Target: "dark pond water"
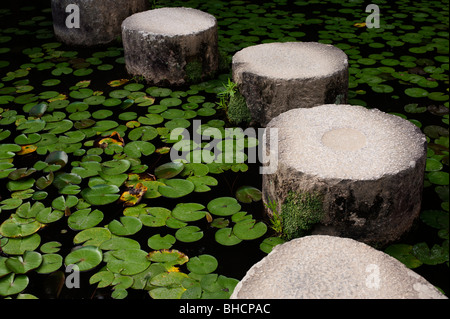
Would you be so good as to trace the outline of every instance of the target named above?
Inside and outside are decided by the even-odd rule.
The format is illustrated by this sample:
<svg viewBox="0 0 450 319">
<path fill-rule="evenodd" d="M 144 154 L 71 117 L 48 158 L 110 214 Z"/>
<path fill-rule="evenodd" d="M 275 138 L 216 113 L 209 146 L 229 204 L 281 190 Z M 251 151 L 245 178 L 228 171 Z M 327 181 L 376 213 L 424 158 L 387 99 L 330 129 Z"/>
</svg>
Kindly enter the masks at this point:
<svg viewBox="0 0 450 319">
<path fill-rule="evenodd" d="M 429 138 L 429 159 L 423 196 L 423 211 L 435 210 L 444 222 L 431 224 L 419 219 L 411 232 L 397 244 L 415 245 L 424 242 L 430 247 L 438 245 L 437 254 L 442 255 L 442 249 L 447 249 L 447 256 L 422 262 L 421 255 L 406 254 L 422 264 L 414 270 L 447 293 L 449 288 L 448 265 L 448 1 L 398 1 L 390 5 L 388 1 L 379 1 L 382 29 L 368 29 L 354 24 L 365 22 L 367 14 L 363 2 L 317 1 L 275 1 L 262 4 L 250 1 L 207 1 L 157 2 L 162 6 L 191 6 L 208 12 L 218 17 L 220 50 L 229 58 L 237 51 L 246 46 L 273 41 L 316 41 L 333 44 L 344 50 L 349 57 L 350 71 L 349 103 L 377 108 L 407 118 L 422 128 Z M 12 109 L 25 116 L 27 105 L 47 101 L 62 94 L 69 96 L 79 81 L 90 80 L 89 89 L 106 99 L 111 93 L 124 87 L 111 87 L 108 83 L 113 80 L 129 79 L 124 67 L 121 43 L 116 43 L 103 47 L 84 49 L 55 45 L 49 1 L 16 1 L 11 3 L 1 2 L 0 9 L 0 75 L 4 77 L 0 83 L 0 114 Z M 264 236 L 232 246 L 221 245 L 215 239 L 216 228 L 204 218 L 188 224 L 201 228 L 204 237 L 193 243 L 177 242 L 172 248 L 182 252 L 191 258 L 205 254 L 214 256 L 219 264 L 213 273 L 240 280 L 250 267 L 266 255 L 259 247 L 264 239 L 275 235 L 269 226 Z M 42 274 L 32 271 L 25 273 L 30 282 L 22 293 L 42 298 L 111 298 L 111 285 L 101 289 L 89 284 L 89 279 L 104 267 L 104 262 L 81 274 L 81 289 L 68 289 L 64 284 L 64 266 L 49 274 Z M 166 207 L 172 210 L 177 203 L 200 203 L 205 206 L 212 200 L 219 197 L 234 197 L 239 186 L 248 185 L 261 189 L 261 177 L 258 164 L 249 163 L 246 172 L 229 170 L 219 174 L 208 174 L 218 181 L 208 192 L 193 192 L 179 199 L 155 198 L 141 201 L 151 207 Z M 55 241 L 62 244 L 58 254 L 64 258 L 74 249 L 73 241 L 78 232 L 67 227 L 67 218 L 61 218 L 38 231 L 42 244 Z M 229 70 L 224 69 L 221 75 L 202 86 L 171 88 L 185 105 L 191 96 L 200 97 L 199 104 L 218 102 L 216 93 L 223 89 Z M 89 104 L 88 111 L 113 110 L 112 114 L 98 114 L 95 119 L 119 122 L 124 132 L 131 131 L 122 125 L 148 114 L 147 108 L 134 105 L 125 111 L 137 113 L 131 120 L 122 120 L 117 111 L 101 102 Z M 148 251 L 147 239 L 155 234 L 176 236 L 177 228 L 144 226 L 140 231 L 127 237 L 140 243 L 143 250 Z M 8 179 L 3 177 L 0 181 L 0 224 L 17 210 L 6 207 L 5 201 L 13 196 L 7 186 Z M 123 216 L 123 207 L 114 203 L 98 207 L 105 215 L 97 227 L 103 227 Z M 169 154 L 153 154 L 139 158 L 150 173 L 160 165 L 170 161 Z M 33 153 L 14 157 L 14 168 L 30 167 L 40 160 L 45 160 L 44 154 Z M 241 203 L 241 210 L 250 213 L 255 220 L 270 224 L 263 214 L 263 205 L 260 201 L 249 204 Z M 0 132 L 10 129 L 11 135 L 1 140 L 1 144 L 13 144 L 18 133 L 15 124 L 11 123 L 0 126 Z M 222 111 L 214 107 L 215 114 L 193 117 L 205 123 L 213 119 L 227 120 Z M 47 189 L 47 198 L 40 200 L 46 207 L 51 207 L 53 199 L 60 196 L 57 189 L 52 186 Z M 151 298 L 145 290 L 127 289 L 128 298 Z M 172 145 L 158 138 L 151 141 L 156 148 Z M 82 161 L 84 155 L 71 153 L 70 162 Z M 69 74 L 56 75 L 55 69 L 71 67 Z M 71 114 L 64 105 L 53 111 L 65 113 L 68 118 Z M 84 178 L 79 185 L 81 190 L 88 187 L 89 178 Z M 111 160 L 112 156 L 104 153 L 100 155 L 100 162 Z M 167 96 L 157 96 L 153 105 L 161 103 Z M 49 79 L 61 80 L 56 85 L 46 86 Z M 28 94 L 29 103 L 15 100 Z M 146 85 L 133 92 L 148 93 Z M 184 263 L 178 271 L 190 273 Z M 70 173 L 71 163 L 63 170 Z M 95 140 L 96 135 L 82 141 Z M 11 257 L 3 252 L 2 257 Z"/>
</svg>

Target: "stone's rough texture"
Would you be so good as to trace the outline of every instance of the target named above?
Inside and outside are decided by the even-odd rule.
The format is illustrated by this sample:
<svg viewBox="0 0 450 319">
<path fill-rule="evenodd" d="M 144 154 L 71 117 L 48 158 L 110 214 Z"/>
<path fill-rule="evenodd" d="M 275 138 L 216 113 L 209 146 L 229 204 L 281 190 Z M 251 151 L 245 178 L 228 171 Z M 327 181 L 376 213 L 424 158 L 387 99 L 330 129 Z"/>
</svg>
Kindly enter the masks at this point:
<svg viewBox="0 0 450 319">
<path fill-rule="evenodd" d="M 107 44 L 117 39 L 121 34 L 121 24 L 125 18 L 137 12 L 147 10 L 149 6 L 148 0 L 52 0 L 51 4 L 52 10 L 54 30 L 56 38 L 60 41 L 68 45 L 79 46 L 93 46 Z M 80 21 L 80 28 L 68 28 L 66 24 L 66 20 L 72 11 L 66 12 L 66 7 L 71 4 L 75 4 L 79 7 Z"/>
<path fill-rule="evenodd" d="M 276 200 L 279 213 L 290 192 L 317 194 L 323 196 L 323 219 L 312 230 L 312 234 L 323 234 L 354 238 L 365 243 L 383 245 L 396 240 L 410 228 L 420 212 L 426 155 L 426 137 L 415 125 L 399 117 L 387 114 L 376 109 L 367 109 L 361 106 L 343 105 L 323 105 L 308 109 L 295 109 L 284 113 L 273 119 L 266 128 L 266 143 L 270 142 L 270 129 L 278 128 L 278 150 L 272 150 L 278 153 L 278 166 L 275 173 L 263 175 L 263 199 L 266 203 L 270 200 Z M 271 145 L 266 144 L 269 152 Z"/>
<path fill-rule="evenodd" d="M 127 71 L 133 75 L 142 76 L 150 83 L 157 85 L 181 85 L 190 82 L 203 80 L 216 72 L 219 64 L 217 22 L 214 16 L 196 9 L 177 7 L 179 8 L 162 8 L 139 13 L 127 18 L 122 25 L 122 33 Z"/>
<path fill-rule="evenodd" d="M 317 235 L 299 238 L 277 246 L 273 249 L 271 253 L 252 267 L 238 284 L 230 299 L 432 299 L 447 299 L 433 285 L 392 257 L 367 245 L 348 238 Z"/>
<path fill-rule="evenodd" d="M 237 83 L 240 91 L 245 98 L 254 120 L 265 126 L 271 119 L 284 112 L 296 108 L 309 108 L 317 105 L 333 103 L 345 103 L 347 99 L 348 81 L 348 60 L 346 54 L 341 50 L 333 46 L 312 42 L 289 42 L 285 43 L 272 43 L 257 45 L 245 48 L 233 55 L 232 66 L 233 81 Z"/>
</svg>

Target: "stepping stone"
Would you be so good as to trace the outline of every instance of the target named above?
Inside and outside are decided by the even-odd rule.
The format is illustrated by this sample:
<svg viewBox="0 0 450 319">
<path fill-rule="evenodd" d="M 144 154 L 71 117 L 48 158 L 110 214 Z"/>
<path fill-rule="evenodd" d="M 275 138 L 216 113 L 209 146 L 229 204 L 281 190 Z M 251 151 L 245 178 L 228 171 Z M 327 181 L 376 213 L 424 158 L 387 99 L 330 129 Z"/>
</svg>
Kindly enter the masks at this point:
<svg viewBox="0 0 450 319">
<path fill-rule="evenodd" d="M 348 238 L 319 235 L 300 238 L 274 247 L 270 254 L 252 267 L 234 289 L 231 299 L 432 299 L 448 299 L 442 294 L 435 287 L 423 278 L 394 258 L 365 244 Z"/>
<path fill-rule="evenodd" d="M 122 38 L 124 46 L 126 66 L 128 73 L 137 76 L 141 76 L 154 85 L 181 85 L 202 80 L 216 72 L 218 68 L 218 45 L 217 22 L 214 16 L 196 9 L 178 7 L 176 8 L 162 8 L 143 12 L 133 15 L 125 20 L 122 25 Z"/>
<path fill-rule="evenodd" d="M 60 41 L 68 45 L 75 46 L 82 46 L 87 47 L 107 44 L 116 40 L 121 34 L 121 24 L 124 19 L 137 12 L 147 10 L 149 6 L 148 0 L 92 0 L 88 1 L 84 0 L 52 0 L 51 3 L 55 36 Z M 78 20 L 79 26 L 75 25 Z"/>
<path fill-rule="evenodd" d="M 317 105 L 346 103 L 348 87 L 348 62 L 347 55 L 340 49 L 331 45 L 312 42 L 289 42 L 285 43 L 270 43 L 251 46 L 238 51 L 232 58 L 232 69 L 233 81 L 238 84 L 239 91 L 245 98 L 253 120 L 264 126 L 273 118 L 286 111 L 296 108 L 309 108 Z"/>
<path fill-rule="evenodd" d="M 307 109 L 296 109 L 288 111 L 275 118 L 267 125 L 266 132 L 267 150 L 277 154 L 278 165 L 276 170 L 264 175 L 262 185 L 264 202 L 275 201 L 283 223 L 287 238 L 294 238 L 309 233 L 348 237 L 373 245 L 385 245 L 398 239 L 409 230 L 420 212 L 426 157 L 426 137 L 417 126 L 397 116 L 360 106 L 344 105 L 322 105 Z M 276 127 L 278 136 L 270 137 Z"/>
</svg>

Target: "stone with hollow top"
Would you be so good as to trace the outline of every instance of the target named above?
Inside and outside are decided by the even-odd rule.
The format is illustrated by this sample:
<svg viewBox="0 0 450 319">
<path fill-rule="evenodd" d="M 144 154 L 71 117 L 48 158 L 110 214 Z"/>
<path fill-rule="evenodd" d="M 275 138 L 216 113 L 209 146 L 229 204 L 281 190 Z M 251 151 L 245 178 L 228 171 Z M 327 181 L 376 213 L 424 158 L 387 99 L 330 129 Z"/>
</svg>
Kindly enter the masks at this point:
<svg viewBox="0 0 450 319">
<path fill-rule="evenodd" d="M 363 243 L 347 238 L 319 235 L 299 238 L 277 246 L 265 257 L 251 268 L 235 288 L 230 299 L 447 299 L 432 284 L 394 258 Z"/>
<path fill-rule="evenodd" d="M 288 196 L 289 192 L 318 194 L 322 195 L 323 218 L 310 231 L 314 234 L 325 234 L 352 238 L 374 245 L 385 245 L 398 239 L 410 229 L 420 212 L 426 156 L 426 137 L 417 126 L 397 116 L 360 106 L 346 105 L 322 105 L 307 109 L 296 109 L 288 111 L 276 117 L 266 127 L 266 147 L 270 151 L 270 133 L 272 129 L 278 129 L 278 166 L 274 174 L 263 174 L 263 202 L 276 200 L 278 212 L 282 212 L 282 206 Z"/>
<path fill-rule="evenodd" d="M 141 76 L 154 85 L 181 85 L 202 80 L 214 74 L 218 68 L 218 45 L 217 22 L 214 16 L 196 9 L 180 7 L 173 8 L 161 8 L 138 13 L 126 19 L 122 25 L 122 38 L 124 46 L 126 66 L 128 73 L 135 76 Z"/>
<path fill-rule="evenodd" d="M 88 47 L 108 44 L 116 40 L 121 34 L 121 25 L 124 19 L 133 14 L 142 11 L 147 10 L 149 6 L 148 0 L 52 0 L 51 2 L 54 30 L 56 38 L 67 45 L 76 46 Z M 67 19 L 72 22 L 74 21 L 70 15 L 79 13 L 79 28 L 67 24 Z M 76 5 L 78 8 L 78 12 L 73 11 L 71 8 L 67 9 L 69 5 Z"/>
<path fill-rule="evenodd" d="M 239 91 L 245 98 L 253 119 L 264 126 L 273 118 L 286 111 L 296 108 L 308 108 L 318 105 L 332 103 L 345 103 L 347 99 L 348 81 L 348 59 L 346 54 L 338 48 L 333 46 L 314 42 L 287 42 L 285 43 L 270 43 L 257 45 L 245 48 L 235 54 L 232 61 L 232 67 L 233 81 L 238 84 Z"/>
</svg>

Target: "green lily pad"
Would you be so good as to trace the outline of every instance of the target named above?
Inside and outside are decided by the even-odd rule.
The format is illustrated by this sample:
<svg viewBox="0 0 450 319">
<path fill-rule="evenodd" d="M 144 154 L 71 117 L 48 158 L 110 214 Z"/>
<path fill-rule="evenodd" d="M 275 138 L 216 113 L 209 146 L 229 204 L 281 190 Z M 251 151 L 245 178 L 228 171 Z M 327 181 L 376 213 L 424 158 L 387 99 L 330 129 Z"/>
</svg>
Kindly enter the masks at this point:
<svg viewBox="0 0 450 319">
<path fill-rule="evenodd" d="M 16 144 L 23 145 L 35 144 L 41 140 L 41 136 L 39 134 L 35 133 L 30 133 L 32 134 L 21 134 L 15 137 L 14 141 Z"/>
<path fill-rule="evenodd" d="M 210 213 L 220 216 L 229 216 L 240 211 L 241 207 L 241 206 L 237 201 L 235 198 L 229 197 L 222 197 L 211 200 L 208 204 L 207 207 Z"/>
<path fill-rule="evenodd" d="M 449 185 L 449 173 L 440 171 L 434 171 L 429 173 L 428 172 L 427 176 L 430 182 L 434 184 L 441 185 Z"/>
<path fill-rule="evenodd" d="M 425 90 L 421 88 L 408 88 L 406 89 L 405 90 L 405 94 L 411 97 L 419 98 L 420 97 L 425 97 L 428 95 L 428 91 Z"/>
<path fill-rule="evenodd" d="M 156 288 L 149 291 L 150 296 L 154 299 L 180 299 L 184 292 L 185 292 L 185 288 L 181 287 L 172 288 L 161 287 L 157 288 Z"/>
<path fill-rule="evenodd" d="M 185 226 L 185 227 L 178 229 L 175 234 L 176 239 L 182 242 L 194 242 L 200 240 L 203 236 L 203 232 L 199 227 L 195 226 Z"/>
<path fill-rule="evenodd" d="M 195 203 L 180 203 L 174 208 L 172 212 L 172 216 L 182 221 L 187 222 L 195 221 L 205 217 L 206 213 L 206 212 L 201 210 L 205 208 L 203 205 Z"/>
<path fill-rule="evenodd" d="M 74 237 L 73 241 L 75 244 L 79 244 L 83 243 L 83 246 L 93 246 L 98 247 L 106 241 L 110 240 L 112 235 L 110 231 L 103 227 L 93 227 L 84 230 L 80 232 Z"/>
<path fill-rule="evenodd" d="M 41 245 L 40 250 L 42 253 L 47 254 L 51 254 L 59 252 L 60 249 L 62 245 L 60 242 L 55 241 L 51 241 Z"/>
<path fill-rule="evenodd" d="M 26 251 L 23 256 L 13 257 L 7 259 L 6 262 L 7 267 L 17 274 L 24 274 L 32 270 L 37 268 L 41 265 L 42 261 L 42 256 L 40 253 L 33 251 Z"/>
<path fill-rule="evenodd" d="M 23 133 L 29 134 L 30 133 L 35 133 L 40 131 L 44 129 L 47 123 L 41 119 L 35 119 L 31 120 L 28 120 L 22 123 L 17 126 L 17 130 L 23 130 Z"/>
<path fill-rule="evenodd" d="M 179 251 L 174 249 L 170 250 L 163 249 L 163 250 L 154 251 L 149 253 L 147 257 L 150 261 L 157 263 L 161 263 L 173 265 L 177 264 L 180 265 L 185 264 L 189 259 L 185 254 Z"/>
<path fill-rule="evenodd" d="M 117 250 L 111 251 L 107 265 L 108 270 L 118 274 L 125 275 L 132 275 L 137 274 L 145 270 L 150 265 L 150 261 L 147 258 L 147 252 L 139 249 L 124 249 L 122 250 Z"/>
<path fill-rule="evenodd" d="M 189 262 L 186 265 L 189 271 L 200 275 L 205 275 L 213 272 L 217 269 L 218 265 L 218 263 L 217 259 L 213 256 L 205 254 L 206 255 L 201 255 L 197 257 L 191 258 Z"/>
<path fill-rule="evenodd" d="M 138 232 L 142 227 L 142 221 L 139 219 L 135 217 L 129 216 L 123 216 L 121 217 L 120 218 L 120 222 L 116 220 L 111 221 L 108 225 L 108 229 L 115 235 L 120 236 L 127 236 L 132 235 Z"/>
<path fill-rule="evenodd" d="M 79 271 L 86 271 L 94 268 L 100 264 L 103 258 L 102 253 L 100 249 L 94 246 L 84 246 L 72 251 L 65 257 L 64 262 L 66 266 L 73 265 L 77 265 Z"/>
<path fill-rule="evenodd" d="M 40 266 L 36 269 L 36 272 L 40 274 L 49 274 L 54 272 L 60 268 L 62 266 L 63 262 L 63 257 L 57 254 L 46 254 L 42 256 L 42 262 Z"/>
<path fill-rule="evenodd" d="M 194 190 L 196 192 L 206 192 L 211 190 L 212 189 L 208 186 L 216 186 L 218 185 L 218 181 L 214 177 L 208 176 L 191 176 L 187 178 L 187 180 L 193 183 L 195 187 Z"/>
<path fill-rule="evenodd" d="M 102 221 L 104 217 L 103 213 L 99 210 L 96 209 L 92 211 L 89 207 L 85 209 L 77 210 L 69 216 L 67 222 L 69 227 L 74 230 L 82 230 L 94 227 Z"/>
<path fill-rule="evenodd" d="M 118 175 L 124 173 L 129 169 L 131 165 L 130 161 L 126 160 L 112 160 L 102 163 L 103 167 L 102 172 L 107 175 Z"/>
<path fill-rule="evenodd" d="M 15 238 L 22 237 L 26 237 L 35 233 L 42 227 L 42 224 L 32 218 L 25 218 L 27 219 L 22 218 L 17 215 L 13 214 L 10 218 L 4 221 L 0 226 L 0 235 L 7 237 Z"/>
<path fill-rule="evenodd" d="M 178 198 L 186 195 L 194 191 L 195 187 L 193 183 L 189 181 L 182 179 L 170 179 L 163 182 L 167 185 L 158 187 L 158 191 L 162 196 L 170 198 Z"/>
<path fill-rule="evenodd" d="M 118 187 L 114 185 L 96 185 L 96 186 L 88 188 L 83 189 L 81 192 L 82 197 L 89 203 L 93 205 L 106 205 L 115 202 L 120 196 Z"/>
<path fill-rule="evenodd" d="M 176 242 L 176 238 L 172 235 L 168 234 L 163 237 L 162 238 L 160 234 L 156 234 L 149 238 L 147 242 L 149 247 L 152 249 L 156 250 L 167 249 L 171 248 L 174 243 Z"/>
<path fill-rule="evenodd" d="M 420 218 L 424 222 L 431 227 L 438 229 L 448 229 L 449 227 L 449 214 L 450 213 L 439 210 L 426 210 L 421 213 Z"/>
<path fill-rule="evenodd" d="M 157 130 L 153 127 L 149 126 L 144 126 L 133 129 L 129 132 L 128 137 L 130 140 L 134 141 L 139 140 L 144 141 L 148 141 L 152 140 L 156 137 L 158 136 Z"/>
<path fill-rule="evenodd" d="M 261 200 L 262 196 L 262 194 L 260 190 L 254 187 L 250 186 L 242 186 L 237 189 L 236 193 L 236 197 L 240 202 L 245 203 L 250 203 L 253 201 L 257 201 Z"/>
<path fill-rule="evenodd" d="M 215 240 L 219 243 L 225 246 L 232 246 L 238 244 L 243 241 L 234 234 L 232 229 L 227 227 L 228 228 L 222 228 L 215 232 Z"/>
<path fill-rule="evenodd" d="M 35 218 L 38 213 L 43 210 L 46 209 L 44 205 L 40 202 L 37 202 L 32 205 L 34 206 L 31 206 L 30 202 L 26 202 L 19 207 L 17 208 L 16 213 L 19 217 L 24 218 Z"/>
<path fill-rule="evenodd" d="M 154 152 L 156 148 L 155 147 L 152 143 L 144 141 L 132 141 L 134 142 L 127 143 L 124 148 L 124 153 L 133 158 L 140 158 L 142 155 L 145 156 L 151 155 Z"/>
<path fill-rule="evenodd" d="M 261 222 L 257 222 L 253 219 L 245 219 L 247 220 L 238 221 L 233 228 L 233 233 L 239 238 L 243 240 L 250 240 L 258 238 L 262 236 L 266 233 L 267 229 L 267 227 L 265 223 Z"/>
<path fill-rule="evenodd" d="M 103 250 L 113 250 L 132 249 L 137 249 L 139 250 L 141 248 L 139 242 L 130 238 L 124 237 L 113 237 L 108 240 L 104 241 L 103 241 L 99 247 Z"/>
<path fill-rule="evenodd" d="M 35 233 L 36 234 L 22 238 L 8 238 L 7 244 L 2 243 L 2 251 L 9 255 L 23 255 L 27 251 L 32 251 L 36 249 L 39 245 L 41 241 L 41 238 L 39 234 Z"/>
<path fill-rule="evenodd" d="M 184 167 L 184 164 L 180 162 L 168 162 L 170 163 L 163 164 L 159 166 L 155 169 L 155 174 L 157 178 L 170 178 L 174 177 L 183 171 Z"/>
<path fill-rule="evenodd" d="M 8 176 L 8 178 L 15 181 L 29 176 L 36 172 L 36 169 L 34 168 L 22 168 L 12 171 Z"/>
<path fill-rule="evenodd" d="M 165 226 L 166 224 L 166 220 L 170 217 L 171 211 L 165 208 L 161 207 L 152 207 L 146 209 L 147 214 L 143 214 L 138 216 L 139 218 L 145 226 L 152 227 L 158 227 Z"/>
<path fill-rule="evenodd" d="M 267 254 L 270 253 L 275 246 L 281 244 L 285 242 L 286 241 L 279 237 L 268 237 L 270 238 L 265 238 L 261 244 L 260 245 L 260 249 Z"/>
<path fill-rule="evenodd" d="M 443 263 L 448 261 L 449 255 L 448 246 L 445 248 L 443 245 L 442 247 L 436 244 L 430 249 L 426 243 L 422 241 L 422 243 L 415 244 L 412 248 L 412 254 L 423 263 L 429 265 L 435 265 Z"/>
<path fill-rule="evenodd" d="M 165 88 L 151 87 L 146 90 L 147 93 L 154 97 L 165 97 L 169 96 L 172 92 L 172 90 L 167 88 Z"/>
<path fill-rule="evenodd" d="M 55 210 L 51 210 L 51 208 L 47 208 L 40 211 L 39 212 L 36 216 L 36 221 L 41 222 L 39 223 L 47 224 L 58 221 L 60 219 L 65 215 L 65 211 Z"/>
<path fill-rule="evenodd" d="M 150 284 L 155 285 L 153 286 L 168 287 L 181 286 L 181 282 L 189 276 L 181 272 L 164 272 L 155 276 L 150 280 Z"/>
<path fill-rule="evenodd" d="M 25 275 L 19 275 L 17 276 L 13 273 L 10 274 L 5 276 L 1 278 L 0 279 L 0 294 L 1 296 L 5 296 L 14 295 L 19 293 L 25 289 L 28 286 L 29 282 L 29 278 Z"/>
<path fill-rule="evenodd" d="M 204 291 L 201 298 L 210 299 L 229 299 L 235 287 L 239 281 L 235 279 L 226 277 L 221 275 L 213 274 L 207 274 L 202 277 L 201 281 L 201 286 Z"/>
</svg>

